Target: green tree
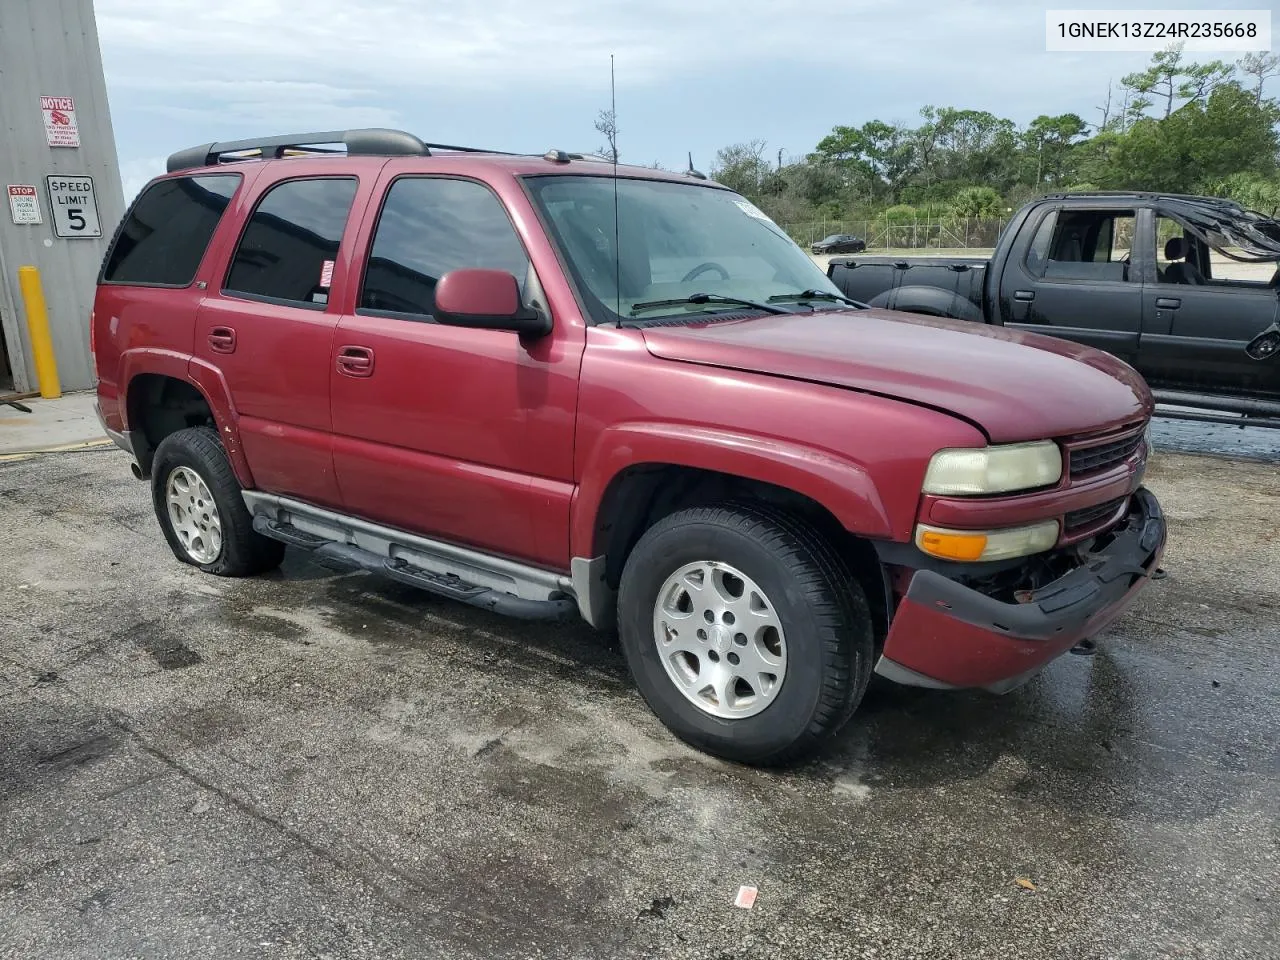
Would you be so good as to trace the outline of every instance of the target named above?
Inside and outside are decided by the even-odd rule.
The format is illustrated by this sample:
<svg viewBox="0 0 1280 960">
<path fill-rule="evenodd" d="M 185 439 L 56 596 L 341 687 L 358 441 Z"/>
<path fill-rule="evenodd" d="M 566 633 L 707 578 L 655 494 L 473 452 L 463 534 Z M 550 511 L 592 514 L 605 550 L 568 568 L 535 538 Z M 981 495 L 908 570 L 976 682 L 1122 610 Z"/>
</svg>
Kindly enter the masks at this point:
<svg viewBox="0 0 1280 960">
<path fill-rule="evenodd" d="M 1279 141 L 1275 124 L 1280 121 L 1280 110 L 1272 100 L 1255 103 L 1252 94 L 1234 81 L 1219 84 L 1203 103 L 1191 101 L 1164 120 L 1142 119 L 1114 143 L 1099 179 L 1109 187 L 1194 192 L 1236 173 L 1253 173 L 1267 177 L 1276 170 Z"/>
<path fill-rule="evenodd" d="M 895 202 L 900 191 L 916 171 L 916 146 L 910 131 L 902 125 L 873 120 L 860 127 L 838 126 L 817 145 L 817 151 L 825 161 L 836 164 L 846 172 L 846 184 L 855 188 L 863 188 L 872 196 Z"/>
<path fill-rule="evenodd" d="M 1248 54 L 1239 61 L 1237 65 L 1241 72 L 1250 77 L 1254 77 L 1253 88 L 1255 103 L 1260 105 L 1263 99 L 1265 81 L 1273 77 L 1280 76 L 1280 54 L 1254 52 Z"/>
<path fill-rule="evenodd" d="M 1023 182 L 1033 182 L 1037 187 L 1046 182 L 1059 186 L 1073 178 L 1074 172 L 1072 161 L 1075 142 L 1087 132 L 1087 123 L 1074 112 L 1057 116 L 1041 115 L 1031 122 L 1021 136 L 1024 153 L 1024 163 Z"/>
<path fill-rule="evenodd" d="M 762 191 L 762 187 L 771 170 L 770 166 L 764 156 L 766 140 L 752 140 L 722 148 L 717 153 L 711 172 L 712 178 L 744 196 L 757 197 Z"/>
<path fill-rule="evenodd" d="M 1249 209 L 1255 210 L 1269 217 L 1280 215 L 1280 177 L 1265 177 L 1252 173 L 1235 173 L 1213 185 L 1209 192 L 1214 195 L 1232 199 Z"/>
<path fill-rule="evenodd" d="M 1231 79 L 1235 68 L 1231 65 L 1215 60 L 1207 63 L 1187 65 L 1182 72 L 1182 81 L 1178 87 L 1178 96 L 1189 102 L 1198 102 L 1204 100 L 1218 85 Z"/>
<path fill-rule="evenodd" d="M 1002 215 L 1004 204 L 1000 194 L 990 187 L 970 187 L 961 191 L 952 199 L 951 212 L 953 216 L 963 219 L 996 219 Z"/>
<path fill-rule="evenodd" d="M 1175 44 L 1153 55 L 1151 63 L 1145 70 L 1125 75 L 1121 81 L 1122 85 L 1135 93 L 1130 103 L 1130 113 L 1142 114 L 1153 104 L 1152 97 L 1164 98 L 1164 117 L 1168 118 L 1173 110 L 1173 103 L 1185 71 L 1182 62 L 1183 44 Z"/>
</svg>

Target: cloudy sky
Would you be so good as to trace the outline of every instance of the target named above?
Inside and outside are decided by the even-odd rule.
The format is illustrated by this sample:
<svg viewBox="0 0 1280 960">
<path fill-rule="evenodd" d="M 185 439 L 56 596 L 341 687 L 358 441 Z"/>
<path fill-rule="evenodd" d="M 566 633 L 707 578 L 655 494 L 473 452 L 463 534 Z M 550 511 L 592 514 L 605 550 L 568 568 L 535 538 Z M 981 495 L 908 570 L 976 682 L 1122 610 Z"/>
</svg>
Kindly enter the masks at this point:
<svg viewBox="0 0 1280 960">
<path fill-rule="evenodd" d="M 1044 5 L 1018 0 L 877 0 L 424 0 L 95 0 L 116 136 L 128 197 L 162 168 L 168 153 L 191 144 L 263 134 L 377 125 L 406 128 L 429 140 L 532 152 L 548 149 L 595 150 L 603 142 L 592 126 L 598 111 L 609 104 L 609 54 L 616 55 L 619 148 L 624 160 L 682 168 L 689 150 L 699 168 L 711 167 L 717 147 L 754 138 L 765 139 L 770 154 L 803 155 L 835 124 L 859 124 L 873 118 L 913 121 L 925 103 L 989 110 L 1024 123 L 1039 114 L 1073 111 L 1094 122 L 1109 81 L 1145 64 L 1150 54 L 1045 53 Z M 1267 7 L 1268 3 L 1164 0 L 1162 8 Z M 1053 8 L 1108 6 L 1055 1 Z"/>
</svg>

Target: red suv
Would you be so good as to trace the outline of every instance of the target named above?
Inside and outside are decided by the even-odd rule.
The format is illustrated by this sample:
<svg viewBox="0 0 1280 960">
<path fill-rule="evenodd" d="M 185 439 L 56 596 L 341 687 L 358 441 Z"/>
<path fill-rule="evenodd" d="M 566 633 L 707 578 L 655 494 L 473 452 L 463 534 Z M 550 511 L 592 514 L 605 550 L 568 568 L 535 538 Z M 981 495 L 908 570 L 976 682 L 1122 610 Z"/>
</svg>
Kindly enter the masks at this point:
<svg viewBox="0 0 1280 960">
<path fill-rule="evenodd" d="M 529 619 L 576 615 L 618 634 L 640 691 L 664 723 L 694 746 L 745 763 L 780 763 L 814 749 L 853 713 L 873 671 L 902 684 L 1007 690 L 1112 622 L 1149 580 L 1164 548 L 1165 526 L 1157 500 L 1141 486 L 1152 396 L 1132 368 L 1092 348 L 997 328 L 869 309 L 846 298 L 787 236 L 749 201 L 699 175 L 614 166 L 559 151 L 528 157 L 429 144 L 399 131 L 362 129 L 201 146 L 177 153 L 127 212 L 102 269 L 92 323 L 103 424 L 151 485 L 158 522 L 178 559 L 219 575 L 251 575 L 277 566 L 287 544 L 496 612 Z"/>
</svg>

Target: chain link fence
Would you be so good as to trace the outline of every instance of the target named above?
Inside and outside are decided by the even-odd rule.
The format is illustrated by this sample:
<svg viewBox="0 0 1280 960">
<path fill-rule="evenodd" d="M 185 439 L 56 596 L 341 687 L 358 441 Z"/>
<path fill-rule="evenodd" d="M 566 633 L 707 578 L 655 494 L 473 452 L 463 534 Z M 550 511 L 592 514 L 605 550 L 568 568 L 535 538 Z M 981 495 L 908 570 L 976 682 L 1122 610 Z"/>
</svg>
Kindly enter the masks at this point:
<svg viewBox="0 0 1280 960">
<path fill-rule="evenodd" d="M 779 224 L 806 251 L 814 243 L 834 234 L 849 234 L 865 240 L 869 251 L 898 250 L 917 250 L 923 253 L 932 250 L 993 249 L 1007 219 L 917 219 L 906 221 L 881 218 L 853 220 L 823 220 Z"/>
</svg>

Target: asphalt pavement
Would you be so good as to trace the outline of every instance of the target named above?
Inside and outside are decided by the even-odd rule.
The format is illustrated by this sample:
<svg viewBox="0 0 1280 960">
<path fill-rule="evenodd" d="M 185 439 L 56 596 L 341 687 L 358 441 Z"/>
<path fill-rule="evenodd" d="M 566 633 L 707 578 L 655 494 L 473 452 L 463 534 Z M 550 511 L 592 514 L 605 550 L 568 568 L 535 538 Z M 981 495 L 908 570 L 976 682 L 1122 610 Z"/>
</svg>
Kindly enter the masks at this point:
<svg viewBox="0 0 1280 960">
<path fill-rule="evenodd" d="M 619 651 L 586 627 L 518 624 L 364 575 L 325 569 L 292 552 L 276 575 L 232 582 L 176 563 L 155 526 L 146 486 L 130 479 L 124 454 L 104 448 L 0 462 L 0 956 L 18 958 L 709 958 L 1280 958 L 1280 573 L 1280 484 L 1273 464 L 1159 452 L 1148 477 L 1172 520 L 1168 572 L 1103 639 L 1094 658 L 1066 656 L 1031 684 L 1004 697 L 877 687 L 827 756 L 791 770 L 762 772 L 713 760 L 681 745 L 653 718 L 629 682 Z M 740 884 L 760 890 L 753 910 L 732 905 Z"/>
</svg>

